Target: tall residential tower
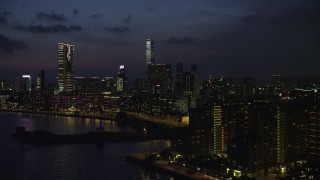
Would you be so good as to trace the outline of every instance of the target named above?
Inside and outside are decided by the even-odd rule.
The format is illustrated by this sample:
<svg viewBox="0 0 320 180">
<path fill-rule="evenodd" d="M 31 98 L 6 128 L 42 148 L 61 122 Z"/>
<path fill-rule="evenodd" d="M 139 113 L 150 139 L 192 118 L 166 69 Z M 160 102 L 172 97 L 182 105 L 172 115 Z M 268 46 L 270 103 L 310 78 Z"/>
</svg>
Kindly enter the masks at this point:
<svg viewBox="0 0 320 180">
<path fill-rule="evenodd" d="M 74 55 L 75 45 L 73 45 L 66 43 L 58 43 L 59 61 L 59 65 L 58 76 L 57 81 L 58 79 L 59 92 L 72 92 L 74 89 L 74 70 L 75 72 L 74 63 Z"/>
</svg>

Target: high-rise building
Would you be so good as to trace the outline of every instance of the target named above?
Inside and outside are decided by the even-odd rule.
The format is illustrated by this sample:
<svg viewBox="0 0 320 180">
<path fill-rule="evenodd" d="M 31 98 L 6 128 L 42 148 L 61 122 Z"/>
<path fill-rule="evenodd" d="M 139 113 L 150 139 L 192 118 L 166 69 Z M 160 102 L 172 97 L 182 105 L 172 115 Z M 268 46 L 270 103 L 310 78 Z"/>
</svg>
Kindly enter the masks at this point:
<svg viewBox="0 0 320 180">
<path fill-rule="evenodd" d="M 218 104 L 215 103 L 211 110 L 211 112 L 213 123 L 213 153 L 216 155 L 222 155 L 224 150 L 224 130 L 222 124 L 222 106 Z"/>
<path fill-rule="evenodd" d="M 305 158 L 307 150 L 307 125 L 306 127 L 307 113 L 303 105 L 295 102 L 289 102 L 273 101 L 253 102 L 246 104 L 247 108 L 242 109 L 243 106 L 233 107 L 236 109 L 230 109 L 227 111 L 244 111 L 244 118 L 236 119 L 243 122 L 228 123 L 229 134 L 229 143 L 227 149 L 230 160 L 237 162 L 238 165 L 245 167 L 251 172 L 255 172 L 265 170 L 271 171 L 284 168 L 285 170 L 285 165 Z M 241 126 L 238 132 L 233 133 L 229 130 L 238 128 Z M 242 116 L 242 112 L 238 115 Z"/>
<path fill-rule="evenodd" d="M 149 90 L 154 93 L 167 92 L 168 92 L 172 89 L 171 84 L 171 64 L 151 64 L 153 65 L 149 65 L 148 72 L 148 76 Z"/>
<path fill-rule="evenodd" d="M 20 77 L 16 77 L 15 79 L 14 77 L 14 89 L 17 94 L 20 90 Z"/>
<path fill-rule="evenodd" d="M 178 94 L 179 93 L 181 92 L 183 88 L 182 89 L 183 79 L 183 64 L 181 63 L 177 63 L 176 66 L 176 77 L 175 90 Z"/>
<path fill-rule="evenodd" d="M 308 132 L 308 147 L 309 155 L 313 158 L 318 157 L 319 159 L 320 155 L 320 110 L 319 106 L 314 106 L 310 112 L 309 113 Z"/>
<path fill-rule="evenodd" d="M 42 71 L 39 71 L 37 76 L 36 79 L 36 90 L 38 91 L 42 91 L 44 89 L 45 83 L 45 74 L 44 70 L 40 70 Z"/>
<path fill-rule="evenodd" d="M 104 77 L 101 81 L 101 90 L 104 91 L 113 92 L 114 90 L 114 81 L 113 77 Z"/>
<path fill-rule="evenodd" d="M 224 154 L 224 129 L 222 125 L 222 107 L 220 103 L 206 104 L 205 106 L 198 108 L 189 108 L 189 126 L 185 133 L 180 131 L 181 135 L 177 134 L 177 136 L 173 137 L 172 146 L 175 151 L 191 160 L 191 159 L 206 158 L 211 157 L 215 155 L 220 156 Z"/>
<path fill-rule="evenodd" d="M 119 92 L 121 92 L 125 90 L 126 88 L 127 81 L 126 74 L 125 65 L 120 65 L 119 68 L 117 76 L 116 89 Z"/>
<path fill-rule="evenodd" d="M 274 95 L 279 95 L 281 92 L 281 88 L 282 90 L 281 85 L 281 78 L 280 74 L 276 74 L 278 75 L 272 75 L 272 80 L 271 78 L 272 83 L 270 84 L 272 84 L 273 92 Z"/>
<path fill-rule="evenodd" d="M 89 93 L 98 93 L 100 90 L 100 78 L 98 77 L 90 77 L 86 78 L 86 92 Z"/>
<path fill-rule="evenodd" d="M 31 76 L 29 75 L 22 75 L 23 81 L 23 91 L 26 92 L 31 92 Z"/>
<path fill-rule="evenodd" d="M 57 77 L 58 82 L 59 92 L 72 92 L 74 89 L 74 74 L 75 70 L 74 63 L 74 55 L 75 45 L 67 44 L 69 43 L 58 43 L 59 62 L 58 79 Z"/>
<path fill-rule="evenodd" d="M 85 93 L 86 91 L 86 78 L 84 77 L 76 77 L 74 78 L 75 86 L 74 92 L 78 94 Z"/>
<path fill-rule="evenodd" d="M 154 40 L 152 39 L 147 39 L 146 42 L 146 72 L 148 72 L 148 66 L 155 63 L 154 45 Z"/>
</svg>

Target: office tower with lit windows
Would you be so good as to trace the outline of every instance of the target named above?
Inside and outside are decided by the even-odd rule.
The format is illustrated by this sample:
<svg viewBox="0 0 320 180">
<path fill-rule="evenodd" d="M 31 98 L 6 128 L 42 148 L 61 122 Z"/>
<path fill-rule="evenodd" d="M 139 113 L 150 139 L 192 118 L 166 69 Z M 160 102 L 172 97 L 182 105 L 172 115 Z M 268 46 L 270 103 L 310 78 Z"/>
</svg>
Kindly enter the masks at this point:
<svg viewBox="0 0 320 180">
<path fill-rule="evenodd" d="M 86 92 L 89 93 L 99 93 L 100 89 L 100 78 L 98 77 L 90 77 L 86 78 Z"/>
<path fill-rule="evenodd" d="M 147 39 L 146 42 L 146 72 L 148 72 L 148 66 L 154 64 L 155 62 L 154 44 L 154 40 L 152 39 Z"/>
<path fill-rule="evenodd" d="M 23 91 L 27 93 L 30 93 L 31 91 L 31 76 L 29 75 L 22 75 L 23 85 Z"/>
<path fill-rule="evenodd" d="M 84 77 L 76 77 L 74 78 L 75 86 L 74 92 L 77 94 L 81 94 L 86 92 L 86 78 Z"/>
<path fill-rule="evenodd" d="M 59 63 L 59 67 L 57 81 L 58 79 L 58 85 L 59 89 L 57 90 L 60 92 L 73 92 L 74 88 L 74 72 L 75 74 L 74 57 L 75 45 L 73 45 L 66 43 L 58 43 Z"/>
<path fill-rule="evenodd" d="M 116 83 L 116 90 L 119 92 L 124 92 L 122 91 L 126 90 L 127 80 L 126 76 L 126 72 L 125 65 L 120 65 L 118 71 Z"/>
<path fill-rule="evenodd" d="M 112 77 L 104 77 L 103 79 L 102 77 L 101 84 L 101 90 L 104 92 L 113 92 L 114 90 L 114 78 Z"/>
<path fill-rule="evenodd" d="M 281 92 L 282 88 L 281 85 L 282 87 L 281 82 L 281 78 L 280 74 L 275 74 L 277 75 L 272 75 L 271 82 L 272 88 L 273 88 L 272 90 L 274 95 L 279 95 Z"/>
<path fill-rule="evenodd" d="M 44 90 L 45 84 L 45 72 L 46 71 L 42 70 L 38 72 L 36 79 L 36 90 L 42 92 Z"/>
<path fill-rule="evenodd" d="M 148 72 L 147 76 L 148 78 L 149 88 L 150 92 L 155 93 L 162 93 L 171 91 L 172 88 L 171 83 L 171 64 L 150 64 L 148 68 Z"/>
</svg>

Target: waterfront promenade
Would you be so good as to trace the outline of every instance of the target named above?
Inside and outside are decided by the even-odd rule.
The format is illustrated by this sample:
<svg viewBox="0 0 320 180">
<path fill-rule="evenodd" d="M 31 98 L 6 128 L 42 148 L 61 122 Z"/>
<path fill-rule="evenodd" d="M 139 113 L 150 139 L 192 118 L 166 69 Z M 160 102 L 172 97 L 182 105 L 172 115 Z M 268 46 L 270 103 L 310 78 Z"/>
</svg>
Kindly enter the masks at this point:
<svg viewBox="0 0 320 180">
<path fill-rule="evenodd" d="M 178 178 L 184 179 L 197 180 L 219 180 L 216 178 L 208 175 L 197 173 L 190 173 L 190 170 L 187 168 L 178 168 L 168 165 L 168 161 L 166 160 L 157 160 L 153 162 L 146 160 L 145 156 L 146 157 L 147 157 L 151 154 L 138 153 L 137 154 L 133 154 L 129 155 L 126 156 L 126 160 L 134 162 L 144 166 L 150 167 L 158 170 L 172 175 Z"/>
</svg>

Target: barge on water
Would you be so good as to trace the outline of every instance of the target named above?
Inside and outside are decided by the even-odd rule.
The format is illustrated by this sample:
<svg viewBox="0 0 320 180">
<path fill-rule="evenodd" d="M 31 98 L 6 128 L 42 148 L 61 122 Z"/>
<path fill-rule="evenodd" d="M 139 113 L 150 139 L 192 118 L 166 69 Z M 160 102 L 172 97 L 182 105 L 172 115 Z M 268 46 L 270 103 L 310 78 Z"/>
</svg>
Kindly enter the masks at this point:
<svg viewBox="0 0 320 180">
<path fill-rule="evenodd" d="M 104 131 L 104 129 L 100 127 L 95 131 L 91 131 L 87 133 L 81 134 L 77 134 L 59 135 L 48 131 L 42 130 L 25 131 L 25 126 L 16 126 L 16 132 L 12 134 L 12 137 L 19 140 L 23 142 L 34 144 L 63 144 L 86 143 L 90 143 L 113 142 L 120 142 L 137 141 L 160 140 L 169 139 L 167 135 L 152 133 L 145 134 L 144 132 L 116 132 Z"/>
</svg>

